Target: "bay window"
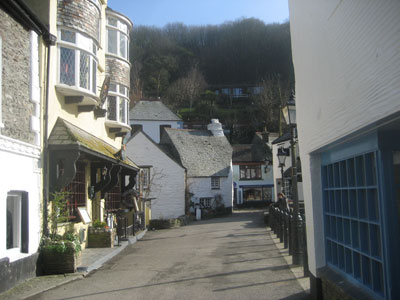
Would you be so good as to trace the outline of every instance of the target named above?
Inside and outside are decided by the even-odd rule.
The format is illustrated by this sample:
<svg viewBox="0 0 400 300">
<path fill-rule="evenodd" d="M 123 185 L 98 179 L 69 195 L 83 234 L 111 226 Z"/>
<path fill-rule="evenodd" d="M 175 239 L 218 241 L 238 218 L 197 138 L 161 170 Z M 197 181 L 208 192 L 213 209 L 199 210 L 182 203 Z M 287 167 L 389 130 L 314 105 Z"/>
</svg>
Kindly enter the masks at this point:
<svg viewBox="0 0 400 300">
<path fill-rule="evenodd" d="M 128 125 L 128 88 L 120 84 L 116 84 L 112 83 L 109 88 L 109 93 L 107 99 L 107 121 L 113 121 L 124 124 L 124 125 Z"/>
<path fill-rule="evenodd" d="M 79 33 L 64 29 L 60 29 L 60 41 L 58 42 L 59 52 L 59 83 L 65 85 L 73 87 L 73 88 L 82 89 L 95 95 L 96 93 L 96 82 L 97 58 L 96 56 L 97 52 L 97 47 L 93 39 L 87 37 Z"/>
<path fill-rule="evenodd" d="M 129 54 L 128 48 L 129 44 L 128 43 L 128 25 L 123 22 L 113 17 L 107 17 L 107 52 L 118 56 L 124 58 L 122 59 L 128 60 L 128 52 Z"/>
</svg>

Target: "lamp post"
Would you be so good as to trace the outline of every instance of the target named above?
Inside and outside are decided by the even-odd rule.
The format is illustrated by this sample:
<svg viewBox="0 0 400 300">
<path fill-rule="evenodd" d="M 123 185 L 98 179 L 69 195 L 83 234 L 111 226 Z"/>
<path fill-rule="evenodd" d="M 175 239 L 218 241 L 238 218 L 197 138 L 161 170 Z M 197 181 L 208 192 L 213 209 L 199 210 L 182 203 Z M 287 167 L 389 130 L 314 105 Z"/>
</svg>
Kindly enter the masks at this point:
<svg viewBox="0 0 400 300">
<path fill-rule="evenodd" d="M 283 115 L 288 126 L 289 126 L 291 135 L 290 138 L 291 160 L 292 164 L 291 174 L 293 206 L 293 220 L 291 224 L 292 241 L 293 245 L 292 250 L 293 255 L 292 256 L 293 264 L 298 265 L 302 263 L 303 252 L 302 245 L 302 219 L 299 212 L 299 205 L 297 185 L 297 176 L 296 133 L 296 110 L 294 96 L 293 91 L 286 104 L 282 109 Z"/>
<path fill-rule="evenodd" d="M 284 184 L 283 173 L 284 175 L 283 169 L 285 165 L 285 162 L 286 158 L 288 155 L 287 149 L 283 147 L 279 147 L 281 148 L 278 148 L 277 154 L 279 162 L 279 166 L 281 169 L 281 191 L 282 193 L 284 188 Z"/>
</svg>

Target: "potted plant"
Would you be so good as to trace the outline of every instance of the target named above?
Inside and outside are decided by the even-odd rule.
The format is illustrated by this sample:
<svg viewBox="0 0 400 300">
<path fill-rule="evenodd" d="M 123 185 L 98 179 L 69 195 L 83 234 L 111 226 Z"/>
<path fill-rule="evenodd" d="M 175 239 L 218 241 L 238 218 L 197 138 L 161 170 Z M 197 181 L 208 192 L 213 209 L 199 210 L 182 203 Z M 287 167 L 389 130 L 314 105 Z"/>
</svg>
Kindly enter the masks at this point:
<svg viewBox="0 0 400 300">
<path fill-rule="evenodd" d="M 115 229 L 111 229 L 107 226 L 106 222 L 103 222 L 99 220 L 94 220 L 92 224 L 89 228 L 88 235 L 88 247 L 93 248 L 110 248 L 114 247 L 114 242 L 116 234 L 116 233 Z"/>
<path fill-rule="evenodd" d="M 69 220 L 69 215 L 66 203 L 66 198 L 67 194 L 62 192 L 52 193 L 53 198 L 51 211 L 49 215 L 50 233 L 42 238 L 40 245 L 40 258 L 43 274 L 59 274 L 76 272 L 80 257 L 81 247 L 78 236 L 74 233 L 72 228 L 68 230 L 62 235 L 58 234 L 58 225 Z"/>
</svg>

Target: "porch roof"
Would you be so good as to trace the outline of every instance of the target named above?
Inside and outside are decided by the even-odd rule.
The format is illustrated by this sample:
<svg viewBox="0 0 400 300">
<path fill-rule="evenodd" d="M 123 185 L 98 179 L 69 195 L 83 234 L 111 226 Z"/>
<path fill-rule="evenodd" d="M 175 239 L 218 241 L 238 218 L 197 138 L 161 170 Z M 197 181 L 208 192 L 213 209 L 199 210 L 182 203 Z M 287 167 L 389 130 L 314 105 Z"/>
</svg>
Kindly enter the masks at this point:
<svg viewBox="0 0 400 300">
<path fill-rule="evenodd" d="M 127 157 L 122 160 L 121 150 L 116 148 L 95 136 L 61 118 L 58 118 L 51 133 L 48 141 L 49 149 L 56 150 L 64 150 L 71 149 L 71 147 L 78 148 L 78 150 L 85 152 L 92 155 L 116 162 L 122 163 L 126 167 L 137 170 L 140 168 Z"/>
</svg>

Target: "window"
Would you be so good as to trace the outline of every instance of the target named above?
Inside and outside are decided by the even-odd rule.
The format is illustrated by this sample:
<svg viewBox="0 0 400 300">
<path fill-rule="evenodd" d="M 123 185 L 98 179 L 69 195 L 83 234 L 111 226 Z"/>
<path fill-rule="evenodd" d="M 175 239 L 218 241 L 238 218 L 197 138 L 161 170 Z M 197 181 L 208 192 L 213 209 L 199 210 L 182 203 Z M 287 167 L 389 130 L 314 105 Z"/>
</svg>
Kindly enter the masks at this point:
<svg viewBox="0 0 400 300">
<path fill-rule="evenodd" d="M 118 184 L 112 188 L 107 194 L 105 198 L 105 210 L 108 212 L 113 212 L 117 211 L 120 207 L 121 193 L 121 189 L 119 184 Z"/>
<path fill-rule="evenodd" d="M 59 83 L 90 91 L 92 94 L 96 94 L 96 90 L 97 50 L 94 40 L 87 37 L 79 33 L 64 29 L 60 29 L 60 41 L 58 42 L 59 48 Z"/>
<path fill-rule="evenodd" d="M 211 188 L 214 189 L 220 189 L 220 177 L 211 177 Z"/>
<path fill-rule="evenodd" d="M 28 253 L 29 236 L 28 201 L 28 194 L 29 193 L 25 192 L 12 191 L 7 194 L 7 212 L 6 221 L 7 225 L 6 240 L 6 249 L 20 248 L 20 251 L 24 253 Z"/>
<path fill-rule="evenodd" d="M 109 95 L 107 98 L 107 119 L 110 121 L 115 121 L 127 125 L 128 123 L 128 105 L 129 101 L 128 94 L 128 88 L 122 85 L 118 84 L 110 84 L 109 91 Z"/>
<path fill-rule="evenodd" d="M 143 189 L 148 189 L 150 186 L 150 168 L 142 168 L 142 183 Z"/>
<path fill-rule="evenodd" d="M 200 207 L 203 208 L 211 208 L 211 206 L 212 208 L 213 198 L 208 197 L 206 198 L 200 198 Z"/>
<path fill-rule="evenodd" d="M 86 189 L 85 168 L 85 164 L 81 162 L 76 162 L 76 172 L 75 176 L 71 182 L 65 187 L 64 191 L 69 194 L 67 196 L 67 201 L 66 205 L 67 205 L 70 218 L 76 218 L 78 215 L 77 207 L 86 206 L 86 194 L 87 196 Z"/>
<path fill-rule="evenodd" d="M 257 180 L 262 179 L 261 166 L 240 165 L 240 179 L 243 180 Z"/>
<path fill-rule="evenodd" d="M 128 25 L 123 22 L 113 17 L 107 17 L 107 52 L 121 57 L 128 61 L 128 55 L 129 51 L 128 47 L 129 45 L 128 40 Z"/>
<path fill-rule="evenodd" d="M 384 296 L 384 275 L 382 241 L 382 233 L 380 213 L 380 201 L 379 186 L 377 178 L 377 152 L 372 152 L 323 165 L 322 170 L 325 232 L 326 252 L 327 263 L 337 268 L 380 296 Z"/>
</svg>

